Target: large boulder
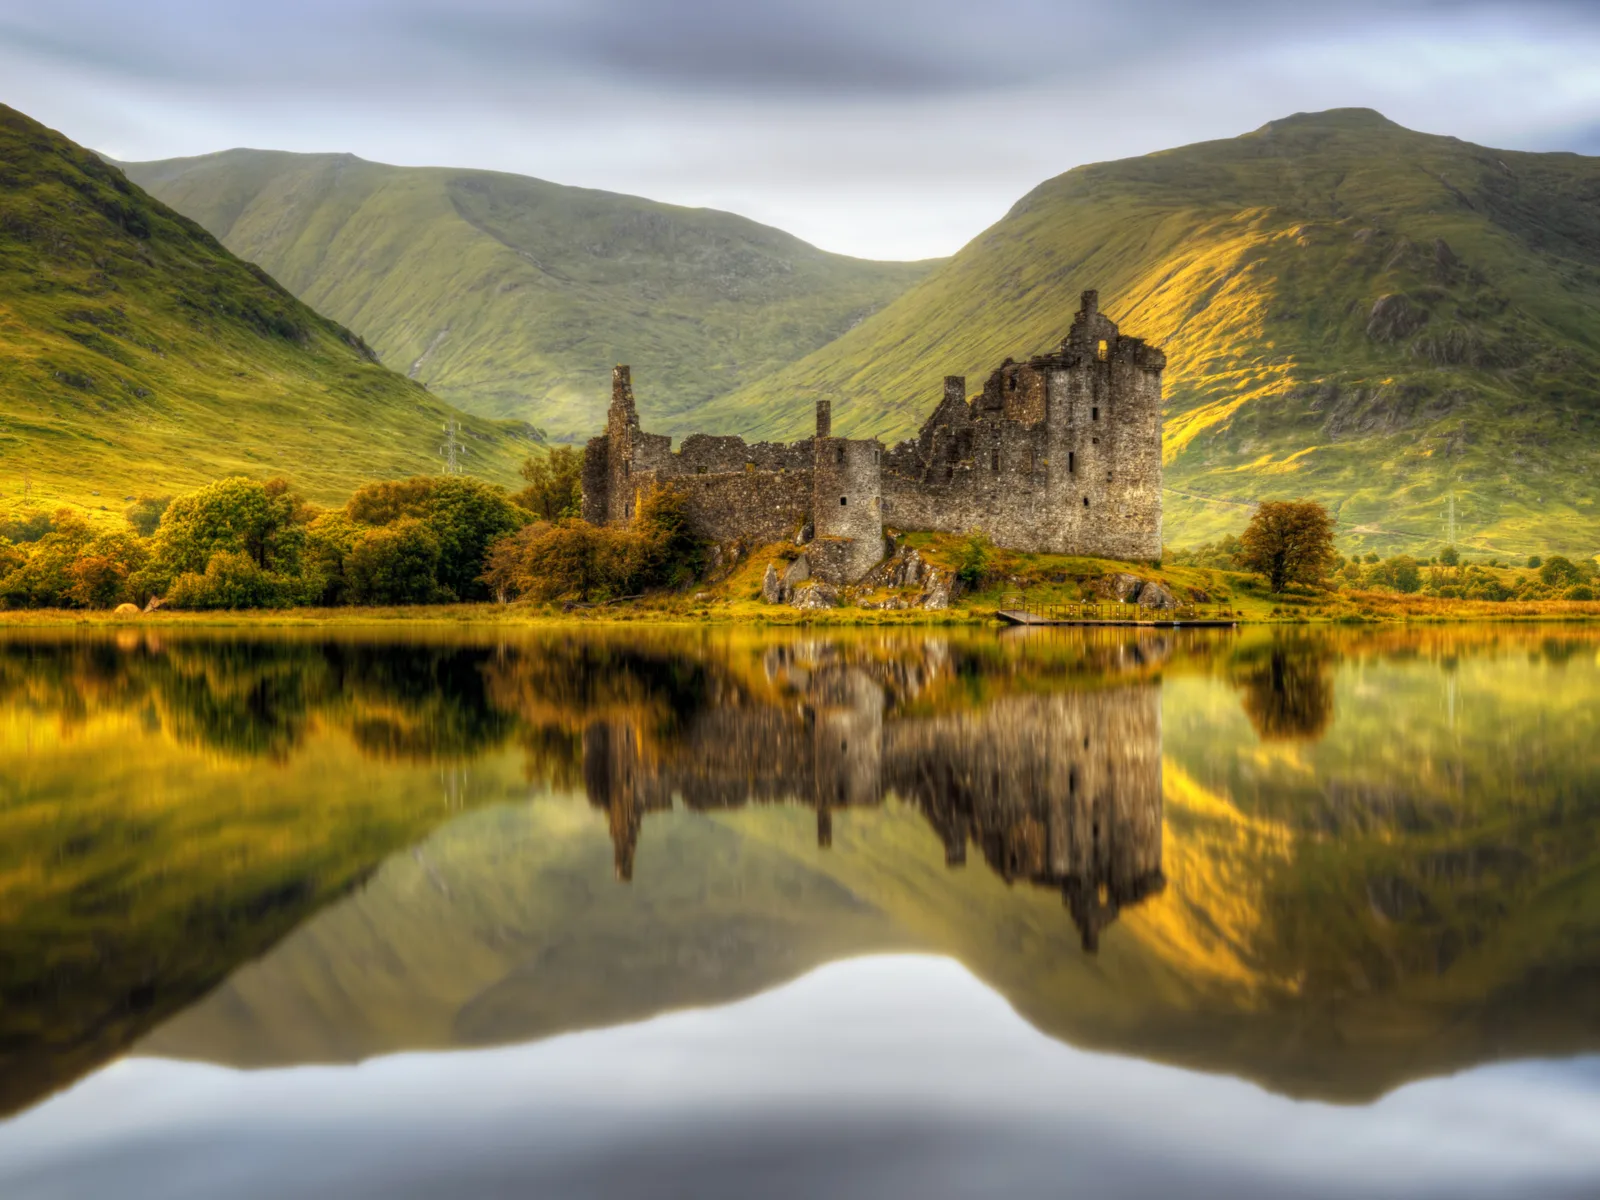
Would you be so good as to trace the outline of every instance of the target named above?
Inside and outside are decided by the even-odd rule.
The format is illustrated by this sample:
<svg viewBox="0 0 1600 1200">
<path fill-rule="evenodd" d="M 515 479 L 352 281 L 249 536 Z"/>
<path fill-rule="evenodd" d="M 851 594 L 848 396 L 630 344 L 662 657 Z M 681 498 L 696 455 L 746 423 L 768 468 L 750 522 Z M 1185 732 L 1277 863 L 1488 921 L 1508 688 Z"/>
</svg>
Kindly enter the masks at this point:
<svg viewBox="0 0 1600 1200">
<path fill-rule="evenodd" d="M 810 564 L 806 556 L 802 555 L 794 560 L 784 574 L 782 582 L 784 587 L 791 591 L 799 585 L 809 580 L 812 575 Z"/>
<path fill-rule="evenodd" d="M 1146 608 L 1171 611 L 1180 606 L 1178 600 L 1164 584 L 1156 581 L 1146 581 L 1137 593 L 1137 603 Z"/>
<path fill-rule="evenodd" d="M 794 590 L 788 602 L 798 610 L 817 610 L 837 608 L 840 603 L 840 594 L 837 588 L 825 581 L 809 581 Z"/>
<path fill-rule="evenodd" d="M 953 573 L 929 566 L 925 571 L 923 589 L 918 600 L 918 606 L 927 610 L 939 610 L 948 609 L 958 592 L 957 581 Z"/>
<path fill-rule="evenodd" d="M 774 563 L 769 563 L 764 573 L 761 591 L 763 600 L 770 604 L 778 604 L 783 602 L 784 598 L 783 586 Z"/>
</svg>

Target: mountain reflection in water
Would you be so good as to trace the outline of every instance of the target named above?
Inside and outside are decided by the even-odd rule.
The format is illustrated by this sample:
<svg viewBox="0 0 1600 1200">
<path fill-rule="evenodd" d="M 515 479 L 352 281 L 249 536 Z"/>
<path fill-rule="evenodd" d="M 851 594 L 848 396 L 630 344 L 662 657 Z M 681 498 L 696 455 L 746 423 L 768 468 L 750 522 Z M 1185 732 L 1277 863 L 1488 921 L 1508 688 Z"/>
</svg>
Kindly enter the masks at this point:
<svg viewBox="0 0 1600 1200">
<path fill-rule="evenodd" d="M 747 631 L 307 636 L 17 635 L 0 643 L 0 1104 L 17 1111 L 125 1051 L 254 1066 L 346 1061 L 395 1051 L 521 1042 L 754 995 L 834 960 L 883 951 L 933 952 L 960 960 L 1039 1030 L 1073 1044 L 1245 1076 L 1291 1094 L 1366 1101 L 1409 1080 L 1513 1056 L 1584 1054 L 1600 1046 L 1600 638 L 1582 630 L 1483 629 L 1227 635 L 1104 631 L 808 636 Z"/>
</svg>

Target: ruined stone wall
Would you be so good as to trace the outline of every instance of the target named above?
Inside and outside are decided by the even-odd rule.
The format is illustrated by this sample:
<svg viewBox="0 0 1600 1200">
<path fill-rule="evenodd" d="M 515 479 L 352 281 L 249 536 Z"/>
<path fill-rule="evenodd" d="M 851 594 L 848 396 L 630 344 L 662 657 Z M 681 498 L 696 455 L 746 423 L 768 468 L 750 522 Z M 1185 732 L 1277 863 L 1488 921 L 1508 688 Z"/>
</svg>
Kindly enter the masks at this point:
<svg viewBox="0 0 1600 1200">
<path fill-rule="evenodd" d="M 990 376 L 981 393 L 966 403 L 963 379 L 947 377 L 944 397 L 917 438 L 896 446 L 887 456 L 883 486 L 886 525 L 898 529 L 923 529 L 954 533 L 982 530 L 997 544 L 1022 550 L 1085 554 L 1122 559 L 1156 559 L 1161 553 L 1161 376 L 1165 357 L 1136 338 L 1124 337 L 1098 310 L 1094 293 L 1087 293 L 1072 330 L 1057 350 L 1021 365 L 1008 360 Z"/>
<path fill-rule="evenodd" d="M 807 522 L 811 506 L 812 478 L 810 470 L 775 472 L 743 469 L 724 473 L 662 475 L 656 472 L 646 472 L 634 478 L 637 486 L 645 491 L 659 483 L 669 483 L 686 495 L 689 521 L 700 536 L 719 543 L 742 541 L 752 545 L 792 540 Z"/>
<path fill-rule="evenodd" d="M 584 463 L 585 518 L 622 524 L 632 518 L 642 483 L 673 482 L 691 493 L 691 518 L 702 535 L 715 540 L 773 541 L 788 538 L 810 518 L 818 541 L 808 556 L 816 575 L 833 583 L 855 582 L 882 559 L 884 527 L 959 534 L 980 529 L 999 545 L 1014 549 L 1151 560 L 1161 555 L 1161 379 L 1165 356 L 1136 337 L 1125 337 L 1099 310 L 1097 293 L 1087 291 L 1067 337 L 1053 351 L 1021 363 L 1007 359 L 969 402 L 962 377 L 946 377 L 943 398 L 917 436 L 886 451 L 877 441 L 831 437 L 831 404 L 819 401 L 815 437 L 791 444 L 747 443 L 736 437 L 693 435 L 673 454 L 670 439 L 640 431 L 627 367 L 616 368 L 606 437 L 590 444 Z"/>
</svg>

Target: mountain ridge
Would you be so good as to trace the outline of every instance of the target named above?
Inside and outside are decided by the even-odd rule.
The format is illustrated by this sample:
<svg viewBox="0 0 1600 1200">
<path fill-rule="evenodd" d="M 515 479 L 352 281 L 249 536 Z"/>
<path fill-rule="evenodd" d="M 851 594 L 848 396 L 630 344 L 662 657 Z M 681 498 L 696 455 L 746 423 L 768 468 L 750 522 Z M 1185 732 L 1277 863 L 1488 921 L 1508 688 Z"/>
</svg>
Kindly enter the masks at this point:
<svg viewBox="0 0 1600 1200">
<path fill-rule="evenodd" d="M 420 379 L 441 396 L 483 415 L 526 417 L 560 437 L 584 437 L 603 421 L 611 364 L 627 360 L 658 381 L 658 399 L 672 412 L 688 410 L 811 351 L 879 308 L 929 269 L 929 263 L 882 263 L 836 255 L 746 217 L 501 172 L 449 167 L 396 167 L 351 155 L 234 149 L 191 158 L 120 164 L 129 176 L 195 219 L 242 257 L 258 263 L 306 302 L 361 331 L 391 365 Z"/>
</svg>

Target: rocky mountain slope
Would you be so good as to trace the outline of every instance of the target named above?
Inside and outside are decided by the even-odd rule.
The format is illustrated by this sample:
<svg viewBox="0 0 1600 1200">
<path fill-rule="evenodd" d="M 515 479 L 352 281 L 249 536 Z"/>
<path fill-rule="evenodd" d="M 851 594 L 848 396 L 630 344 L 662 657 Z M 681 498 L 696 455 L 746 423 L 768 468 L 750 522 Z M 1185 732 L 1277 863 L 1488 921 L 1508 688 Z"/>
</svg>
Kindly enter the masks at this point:
<svg viewBox="0 0 1600 1200">
<path fill-rule="evenodd" d="M 1555 550 L 1591 555 L 1600 543 L 1600 158 L 1501 151 L 1407 130 L 1368 110 L 1337 110 L 1277 120 L 1246 136 L 1076 169 L 1038 186 L 1001 220 L 896 302 L 802 360 L 705 407 L 694 422 L 710 430 L 793 436 L 808 428 L 812 396 L 832 396 L 836 430 L 897 437 L 913 432 L 937 400 L 943 374 L 966 373 L 970 392 L 1005 357 L 1045 351 L 1064 334 L 1082 289 L 1099 288 L 1103 308 L 1128 331 L 1167 349 L 1167 543 L 1188 545 L 1243 526 L 1249 500 L 1313 495 L 1335 506 L 1348 546 L 1432 554 L 1451 533 L 1468 548 L 1514 555 Z M 642 393 L 645 422 L 661 424 Z"/>
<path fill-rule="evenodd" d="M 826 253 L 789 235 L 736 216 L 486 171 L 393 167 L 339 154 L 306 155 L 239 149 L 197 158 L 124 165 L 129 177 L 204 226 L 236 253 L 263 268 L 303 300 L 362 334 L 386 362 L 462 408 L 489 416 L 526 418 L 557 437 L 585 437 L 603 423 L 612 364 L 629 361 L 656 408 L 658 427 L 688 432 L 674 417 L 800 358 L 852 327 L 925 275 L 932 264 L 877 263 Z"/>
</svg>

